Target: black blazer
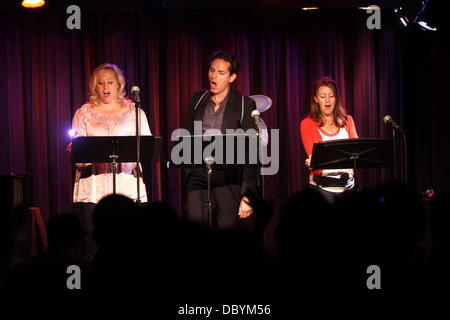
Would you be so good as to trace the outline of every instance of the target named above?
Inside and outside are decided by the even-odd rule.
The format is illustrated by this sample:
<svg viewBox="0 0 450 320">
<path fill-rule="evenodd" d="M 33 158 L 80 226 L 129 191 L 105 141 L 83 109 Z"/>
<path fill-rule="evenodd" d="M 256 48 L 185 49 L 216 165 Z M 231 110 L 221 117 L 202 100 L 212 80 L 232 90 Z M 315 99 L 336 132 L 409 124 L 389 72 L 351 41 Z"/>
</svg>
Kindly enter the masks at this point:
<svg viewBox="0 0 450 320">
<path fill-rule="evenodd" d="M 230 88 L 231 91 L 224 112 L 222 124 L 222 134 L 227 129 L 235 129 L 242 128 L 244 131 L 251 128 L 257 129 L 255 123 L 251 116 L 251 112 L 256 109 L 256 104 L 254 100 L 248 97 L 244 96 L 244 111 L 242 114 L 242 94 Z M 258 171 L 256 166 L 245 166 L 225 169 L 225 179 L 228 184 L 236 184 L 241 185 L 241 196 L 246 196 L 253 202 L 259 194 L 257 186 L 257 179 Z M 187 128 L 191 134 L 194 134 L 194 121 L 202 121 L 206 105 L 210 98 L 210 94 L 209 89 L 195 92 L 189 106 Z M 189 183 L 189 176 L 190 170 L 186 170 L 186 175 L 187 183 Z"/>
</svg>

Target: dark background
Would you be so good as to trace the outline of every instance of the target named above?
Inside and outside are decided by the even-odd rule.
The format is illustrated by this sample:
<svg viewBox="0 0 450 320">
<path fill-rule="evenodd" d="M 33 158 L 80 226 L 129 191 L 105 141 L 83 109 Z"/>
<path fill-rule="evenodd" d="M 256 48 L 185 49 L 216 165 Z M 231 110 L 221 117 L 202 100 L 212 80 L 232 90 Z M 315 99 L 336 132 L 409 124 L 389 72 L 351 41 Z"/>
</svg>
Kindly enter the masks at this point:
<svg viewBox="0 0 450 320">
<path fill-rule="evenodd" d="M 402 1 L 220 1 L 168 1 L 47 1 L 46 7 L 33 10 L 21 8 L 20 1 L 9 1 L 0 8 L 0 96 L 1 106 L 0 129 L 0 173 L 29 174 L 29 195 L 31 204 L 40 208 L 45 220 L 58 213 L 71 210 L 73 176 L 70 155 L 66 150 L 73 113 L 87 100 L 87 86 L 90 73 L 102 62 L 116 63 L 124 72 L 127 82 L 127 92 L 134 85 L 140 85 L 143 104 L 152 132 L 168 141 L 173 130 L 184 126 L 189 101 L 194 91 L 207 87 L 208 56 L 213 50 L 224 49 L 235 52 L 241 64 L 241 71 L 234 87 L 245 95 L 264 94 L 273 99 L 273 106 L 261 116 L 269 128 L 280 130 L 280 167 L 277 175 L 265 177 L 265 199 L 274 202 L 276 213 L 292 193 L 307 187 L 309 173 L 304 166 L 305 157 L 299 131 L 300 121 L 308 114 L 312 82 L 323 75 L 331 76 L 337 81 L 346 111 L 354 117 L 359 136 L 389 138 L 391 133 L 382 120 L 387 113 L 406 131 L 408 156 L 408 184 L 420 193 L 431 187 L 438 193 L 449 191 L 448 140 L 450 135 L 449 116 L 449 60 L 448 31 L 441 2 L 431 1 L 427 14 L 439 28 L 439 32 L 425 32 L 414 26 L 403 28 L 391 9 Z M 181 171 L 176 169 L 167 170 L 165 164 L 170 153 L 170 144 L 166 144 L 160 163 L 146 167 L 146 180 L 151 186 L 151 198 L 168 202 L 181 216 L 185 195 Z M 360 189 L 372 188 L 393 177 L 388 169 L 364 169 L 357 172 Z M 356 8 L 365 4 L 378 4 L 381 8 L 381 30 L 370 30 L 366 28 L 367 12 Z M 66 25 L 66 7 L 75 3 L 81 7 L 81 30 L 67 30 Z M 311 4 L 322 8 L 317 11 L 301 11 L 300 7 Z M 404 158 L 400 157 L 400 170 L 404 169 Z M 417 2 L 409 1 L 411 9 Z"/>
</svg>

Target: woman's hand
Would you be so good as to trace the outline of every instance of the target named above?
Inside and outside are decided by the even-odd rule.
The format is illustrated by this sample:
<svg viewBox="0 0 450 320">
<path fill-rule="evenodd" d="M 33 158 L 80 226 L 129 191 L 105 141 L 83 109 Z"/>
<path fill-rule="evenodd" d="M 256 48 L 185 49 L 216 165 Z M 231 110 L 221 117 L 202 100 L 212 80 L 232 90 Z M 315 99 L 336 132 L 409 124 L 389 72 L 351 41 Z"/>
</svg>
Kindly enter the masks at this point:
<svg viewBox="0 0 450 320">
<path fill-rule="evenodd" d="M 310 165 L 311 160 L 311 156 L 310 154 L 309 158 L 305 159 L 305 164 L 308 169 L 311 170 Z"/>
</svg>

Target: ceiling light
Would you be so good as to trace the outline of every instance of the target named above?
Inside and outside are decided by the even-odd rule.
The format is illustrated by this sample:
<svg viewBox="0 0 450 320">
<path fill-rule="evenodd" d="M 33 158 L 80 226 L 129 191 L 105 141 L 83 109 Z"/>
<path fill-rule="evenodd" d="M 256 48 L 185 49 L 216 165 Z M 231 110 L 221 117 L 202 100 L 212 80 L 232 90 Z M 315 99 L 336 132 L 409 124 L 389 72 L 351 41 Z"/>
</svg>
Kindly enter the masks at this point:
<svg viewBox="0 0 450 320">
<path fill-rule="evenodd" d="M 41 7 L 45 5 L 45 1 L 43 0 L 25 0 L 20 4 L 24 7 L 29 8 L 36 8 Z"/>
<path fill-rule="evenodd" d="M 379 6 L 375 5 L 369 5 L 371 6 L 362 7 L 358 7 L 358 9 L 365 10 L 378 10 L 380 9 Z"/>
</svg>

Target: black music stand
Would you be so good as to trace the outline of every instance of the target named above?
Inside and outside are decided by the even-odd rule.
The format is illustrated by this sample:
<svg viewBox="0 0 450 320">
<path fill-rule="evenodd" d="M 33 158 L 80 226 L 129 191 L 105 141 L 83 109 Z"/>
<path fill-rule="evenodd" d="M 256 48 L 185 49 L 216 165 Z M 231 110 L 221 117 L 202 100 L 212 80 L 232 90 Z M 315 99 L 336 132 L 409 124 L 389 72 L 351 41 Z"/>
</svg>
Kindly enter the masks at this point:
<svg viewBox="0 0 450 320">
<path fill-rule="evenodd" d="M 167 168 L 206 168 L 207 172 L 208 213 L 209 217 L 209 224 L 211 228 L 213 227 L 212 216 L 211 187 L 211 176 L 214 168 L 221 169 L 243 166 L 258 166 L 259 160 L 259 146 L 258 142 L 259 136 L 255 131 L 255 134 L 229 134 L 207 135 L 195 135 L 177 136 L 178 140 L 172 148 L 171 153 L 175 150 L 175 147 L 182 144 L 179 149 L 183 151 L 182 158 L 174 162 L 174 155 L 171 155 L 171 159 L 167 164 Z M 195 153 L 201 151 L 200 155 Z M 215 145 L 216 148 L 210 147 Z"/>
<path fill-rule="evenodd" d="M 313 149 L 310 165 L 311 169 L 330 169 L 365 168 L 387 168 L 392 166 L 393 160 L 393 143 L 391 139 L 362 138 L 358 139 L 342 139 L 330 141 L 315 143 Z"/>
<path fill-rule="evenodd" d="M 137 149 L 136 140 L 136 136 L 82 136 L 72 139 L 71 156 L 72 163 L 112 163 L 113 167 L 113 194 L 116 194 L 116 183 L 117 163 L 124 162 L 136 162 L 136 153 Z M 158 161 L 161 152 L 162 138 L 153 136 L 140 136 L 140 157 L 141 162 L 154 162 Z M 139 165 L 136 170 L 140 170 Z"/>
</svg>

